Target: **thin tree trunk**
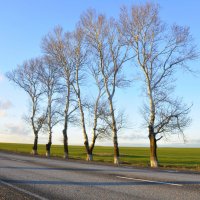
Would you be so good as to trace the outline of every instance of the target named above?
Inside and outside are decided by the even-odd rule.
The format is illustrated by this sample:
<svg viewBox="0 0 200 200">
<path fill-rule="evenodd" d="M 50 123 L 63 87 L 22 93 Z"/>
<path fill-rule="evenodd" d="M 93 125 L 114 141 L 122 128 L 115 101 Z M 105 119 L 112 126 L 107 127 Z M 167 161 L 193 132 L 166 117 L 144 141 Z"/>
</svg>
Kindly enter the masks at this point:
<svg viewBox="0 0 200 200">
<path fill-rule="evenodd" d="M 92 152 L 91 154 L 89 146 L 88 137 L 86 132 L 85 121 L 84 114 L 80 98 L 79 96 L 79 107 L 81 116 L 82 128 L 84 139 L 84 144 L 86 151 L 87 155 L 86 160 L 88 161 L 92 161 L 93 159 Z"/>
<path fill-rule="evenodd" d="M 93 135 L 90 147 L 90 152 L 93 156 L 93 151 L 97 137 L 96 133 L 97 123 L 98 117 L 97 119 L 98 106 L 101 95 L 101 92 L 99 92 L 95 105 L 94 114 L 94 122 L 93 131 Z"/>
<path fill-rule="evenodd" d="M 87 154 L 86 160 L 88 161 L 92 161 L 93 160 L 93 156 L 91 151 L 90 150 L 88 139 L 87 135 L 84 135 L 84 144 Z"/>
<path fill-rule="evenodd" d="M 114 164 L 119 165 L 120 163 L 119 156 L 120 158 L 118 143 L 117 135 L 115 132 L 113 137 L 114 149 Z"/>
<path fill-rule="evenodd" d="M 149 126 L 149 132 L 150 148 L 150 166 L 154 168 L 157 168 L 158 166 L 157 151 L 157 142 L 155 136 L 154 131 L 152 126 Z"/>
<path fill-rule="evenodd" d="M 93 130 L 93 136 L 90 147 L 90 152 L 93 156 L 93 150 L 95 145 L 96 139 L 97 137 L 95 132 L 97 131 L 95 130 Z"/>
<path fill-rule="evenodd" d="M 104 77 L 104 83 L 108 97 L 110 107 L 110 111 L 112 122 L 113 141 L 114 147 L 114 164 L 118 165 L 120 164 L 120 160 L 119 157 L 120 157 L 118 144 L 117 131 L 115 116 L 113 105 L 113 101 L 112 100 L 115 90 L 114 88 L 111 96 L 109 89 L 108 88 L 108 84 L 104 74 L 104 72 L 102 72 L 102 73 Z"/>
<path fill-rule="evenodd" d="M 69 109 L 70 98 L 71 90 L 70 80 L 67 72 L 66 74 L 67 79 L 66 82 L 67 87 L 68 85 L 67 92 L 66 100 L 65 113 L 65 119 L 64 123 L 63 136 L 64 154 L 64 159 L 69 159 L 68 141 L 67 131 L 68 129 L 68 123 L 69 113 L 68 115 Z"/>
<path fill-rule="evenodd" d="M 155 116 L 155 106 L 152 92 L 150 80 L 148 76 L 148 74 L 144 74 L 146 75 L 146 79 L 148 84 L 147 87 L 149 99 L 150 112 L 149 127 L 149 132 L 150 148 L 150 166 L 154 168 L 156 168 L 158 167 L 157 150 L 157 143 L 154 130 Z"/>
<path fill-rule="evenodd" d="M 112 121 L 112 126 L 113 136 L 114 152 L 114 164 L 118 165 L 119 163 L 120 165 L 120 161 L 119 156 L 120 158 L 118 143 L 117 130 L 115 117 L 114 112 L 112 101 L 111 99 L 110 102 L 110 106 Z"/>
<path fill-rule="evenodd" d="M 93 156 L 91 151 L 90 150 L 88 139 L 88 137 L 85 133 L 84 136 L 84 144 L 87 154 L 86 160 L 88 161 L 92 161 L 93 160 Z"/>
<path fill-rule="evenodd" d="M 93 159 L 92 152 L 91 154 L 89 145 L 88 138 L 86 131 L 85 124 L 85 118 L 81 102 L 80 97 L 79 95 L 78 99 L 79 97 L 79 102 L 78 100 L 79 106 L 81 117 L 82 128 L 84 140 L 84 144 L 86 151 L 87 155 L 86 160 L 88 161 L 92 161 Z"/>
<path fill-rule="evenodd" d="M 64 152 L 64 158 L 67 159 L 69 158 L 68 143 L 67 131 L 67 127 L 65 125 L 65 128 L 63 130 L 63 138 Z"/>
<path fill-rule="evenodd" d="M 50 131 L 49 136 L 49 140 L 47 144 L 46 145 L 46 157 L 50 157 L 50 152 L 52 141 L 52 134 Z"/>
<path fill-rule="evenodd" d="M 36 131 L 35 130 L 34 135 L 35 135 L 33 148 L 32 149 L 32 154 L 34 155 L 38 155 L 37 149 L 38 145 L 38 132 Z"/>
<path fill-rule="evenodd" d="M 85 125 L 85 118 L 83 109 L 80 95 L 80 91 L 79 86 L 77 81 L 77 87 L 78 89 L 77 94 L 78 98 L 78 102 L 81 118 L 82 130 L 84 138 L 84 144 L 86 151 L 87 155 L 86 159 L 87 161 L 91 161 L 93 160 L 93 156 L 91 151 L 90 153 L 89 141 L 88 143 L 88 138 Z M 77 79 L 78 81 L 78 78 Z"/>
<path fill-rule="evenodd" d="M 51 117 L 52 113 L 52 107 L 51 109 L 52 103 L 52 91 L 49 87 L 48 85 L 48 123 L 47 121 L 48 126 L 49 138 L 48 143 L 46 145 L 46 157 L 50 157 L 50 152 L 52 141 L 52 115 Z"/>
</svg>

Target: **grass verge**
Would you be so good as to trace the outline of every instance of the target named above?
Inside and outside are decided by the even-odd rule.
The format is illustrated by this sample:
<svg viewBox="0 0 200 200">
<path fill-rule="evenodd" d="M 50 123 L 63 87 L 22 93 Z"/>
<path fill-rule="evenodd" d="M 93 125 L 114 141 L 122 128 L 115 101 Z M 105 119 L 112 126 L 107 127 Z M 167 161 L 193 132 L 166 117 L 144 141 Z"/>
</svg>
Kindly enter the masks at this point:
<svg viewBox="0 0 200 200">
<path fill-rule="evenodd" d="M 185 169 L 200 171 L 200 148 L 158 148 L 158 157 L 160 166 L 164 168 Z M 120 159 L 121 163 L 125 165 L 136 166 L 149 167 L 149 148 L 145 147 L 120 147 Z M 93 155 L 94 161 L 100 162 L 113 163 L 113 147 L 108 147 L 98 146 L 94 148 L 94 153 Z M 32 148 L 32 144 L 27 144 L 5 143 L 0 143 L 0 150 L 21 153 L 30 154 Z M 83 146 L 69 146 L 70 158 L 74 159 L 85 160 L 86 156 L 85 150 Z M 63 157 L 63 145 L 52 145 L 51 154 L 52 157 Z M 45 145 L 38 145 L 38 153 L 41 155 L 45 155 Z"/>
</svg>

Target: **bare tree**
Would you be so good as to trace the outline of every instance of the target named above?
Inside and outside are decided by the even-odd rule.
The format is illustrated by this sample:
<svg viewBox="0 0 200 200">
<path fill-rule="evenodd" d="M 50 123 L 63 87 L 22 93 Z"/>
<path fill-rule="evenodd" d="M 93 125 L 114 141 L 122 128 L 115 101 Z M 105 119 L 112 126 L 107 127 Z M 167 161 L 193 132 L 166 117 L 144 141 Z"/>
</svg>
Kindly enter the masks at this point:
<svg viewBox="0 0 200 200">
<path fill-rule="evenodd" d="M 90 151 L 91 155 L 93 154 L 93 150 L 95 146 L 96 141 L 98 138 L 102 139 L 110 136 L 110 131 L 108 123 L 104 123 L 107 121 L 105 120 L 109 118 L 109 112 L 107 112 L 107 109 L 108 105 L 106 100 L 105 99 L 105 94 L 104 83 L 101 74 L 96 68 L 94 63 L 92 61 L 91 65 L 92 64 L 89 68 L 89 71 L 94 81 L 95 91 L 97 91 L 95 96 L 89 104 L 88 109 L 89 107 L 89 114 L 92 120 L 92 126 L 91 124 L 92 132 L 92 140 L 90 146 Z"/>
<path fill-rule="evenodd" d="M 103 85 L 106 92 L 109 104 L 109 109 L 110 114 L 109 115 L 111 119 L 112 123 L 112 129 L 114 148 L 114 163 L 119 165 L 119 157 L 118 138 L 117 133 L 118 131 L 116 121 L 116 116 L 114 104 L 113 102 L 115 93 L 117 87 L 123 87 L 125 82 L 122 73 L 122 69 L 123 65 L 128 59 L 128 46 L 124 46 L 121 39 L 121 34 L 118 28 L 118 26 L 114 19 L 109 20 L 103 15 L 97 15 L 94 10 L 88 10 L 81 18 L 81 24 L 86 35 L 86 39 L 91 49 L 93 56 L 93 58 L 96 62 L 96 70 L 100 72 L 103 81 Z"/>
<path fill-rule="evenodd" d="M 32 153 L 35 155 L 37 154 L 38 136 L 39 132 L 41 129 L 46 119 L 46 113 L 42 111 L 40 103 L 41 103 L 41 97 L 44 93 L 44 91 L 41 85 L 41 83 L 39 79 L 39 75 L 38 70 L 42 67 L 42 63 L 41 59 L 37 58 L 39 59 L 32 59 L 25 62 L 12 71 L 7 73 L 7 78 L 21 88 L 29 95 L 31 102 L 32 109 L 31 110 L 30 122 L 32 127 L 35 138 L 34 139 L 34 144 L 32 149 Z"/>
<path fill-rule="evenodd" d="M 72 47 L 71 48 L 72 54 L 71 60 L 72 58 L 72 63 L 74 63 L 75 69 L 75 83 L 73 83 L 73 88 L 76 94 L 78 100 L 78 104 L 80 113 L 81 123 L 84 140 L 84 144 L 87 154 L 87 160 L 89 161 L 93 159 L 91 149 L 90 149 L 88 136 L 86 128 L 86 119 L 84 110 L 84 106 L 85 106 L 81 91 L 81 82 L 84 78 L 84 74 L 85 66 L 87 63 L 87 54 L 88 56 L 87 48 L 85 48 L 84 43 L 84 34 L 82 30 L 82 29 L 77 27 L 73 35 L 73 39 L 74 39 Z"/>
<path fill-rule="evenodd" d="M 130 10 L 124 7 L 121 11 L 120 19 L 122 27 L 125 42 L 132 47 L 131 52 L 136 55 L 135 60 L 136 65 L 140 67 L 142 74 L 142 79 L 145 87 L 144 90 L 148 101 L 144 106 L 143 113 L 148 128 L 150 144 L 150 163 L 151 167 L 158 167 L 157 150 L 157 143 L 163 136 L 167 136 L 167 134 L 182 133 L 184 128 L 189 125 L 190 120 L 188 116 L 190 109 L 188 106 L 182 104 L 182 100 L 174 99 L 172 94 L 174 87 L 174 75 L 179 68 L 188 68 L 187 62 L 196 59 L 197 57 L 196 49 L 193 43 L 188 27 L 184 27 L 176 25 L 169 27 L 159 19 L 159 6 L 151 3 L 146 3 L 145 5 L 137 6 L 132 6 Z"/>
<path fill-rule="evenodd" d="M 63 134 L 64 154 L 64 158 L 68 159 L 69 155 L 68 146 L 68 136 L 67 134 L 68 130 L 69 122 L 73 123 L 73 114 L 74 112 L 77 108 L 77 102 L 75 101 L 74 94 L 72 88 L 72 84 L 74 81 L 74 72 L 75 70 L 74 63 L 71 62 L 71 57 L 74 56 L 70 54 L 72 53 L 71 48 L 72 44 L 71 43 L 71 33 L 64 33 L 61 27 L 56 27 L 52 33 L 50 33 L 43 38 L 42 43 L 42 50 L 43 48 L 45 54 L 48 55 L 56 66 L 56 67 L 60 69 L 62 74 L 61 77 L 63 77 L 64 81 L 62 81 L 63 87 L 63 96 L 65 97 L 65 101 L 64 106 L 65 104 L 64 113 L 64 123 Z"/>
<path fill-rule="evenodd" d="M 87 65 L 87 58 L 88 54 L 87 49 L 84 44 L 84 36 L 82 30 L 78 28 L 74 33 L 67 33 L 63 34 L 61 27 L 55 29 L 54 34 L 48 35 L 43 41 L 43 48 L 47 54 L 52 56 L 56 61 L 58 66 L 60 66 L 63 70 L 63 76 L 66 82 L 67 92 L 66 98 L 67 98 L 66 102 L 65 117 L 65 127 L 63 133 L 67 130 L 68 124 L 70 120 L 70 115 L 77 109 L 77 105 L 75 99 L 71 97 L 73 97 L 73 92 L 75 92 L 77 100 L 80 113 L 81 123 L 84 139 L 84 144 L 86 149 L 87 155 L 87 160 L 93 160 L 92 153 L 96 139 L 98 135 L 97 122 L 99 117 L 98 114 L 99 108 L 99 104 L 102 94 L 102 89 L 99 84 L 97 98 L 94 104 L 90 104 L 86 103 L 84 98 L 81 93 L 82 91 L 81 87 L 84 77 L 84 75 L 87 70 L 86 63 Z M 86 128 L 87 124 L 86 113 L 87 108 L 91 108 L 94 118 L 93 129 L 93 137 L 91 145 L 89 145 L 88 135 Z M 73 104 L 75 106 L 70 111 L 70 106 Z M 94 80 L 98 81 L 97 79 Z"/>
<path fill-rule="evenodd" d="M 59 68 L 55 65 L 53 61 L 50 57 L 47 56 L 43 58 L 43 65 L 40 67 L 39 72 L 39 79 L 41 82 L 44 92 L 45 98 L 46 96 L 45 101 L 47 101 L 47 121 L 46 119 L 47 130 L 49 135 L 48 142 L 46 145 L 46 156 L 50 158 L 50 152 L 52 141 L 52 135 L 54 126 L 58 124 L 61 120 L 59 116 L 60 110 L 60 96 L 62 92 L 62 86 L 60 82 L 61 73 Z"/>
<path fill-rule="evenodd" d="M 104 122 L 99 125 L 98 121 L 102 115 L 102 106 L 101 99 L 105 91 L 103 92 L 102 82 L 99 78 L 99 76 L 92 66 L 89 69 L 95 81 L 96 86 L 98 91 L 96 96 L 92 102 L 91 101 L 86 103 L 84 98 L 81 94 L 81 87 L 84 74 L 88 71 L 88 67 L 86 65 L 86 57 L 88 57 L 88 52 L 84 45 L 84 36 L 80 29 L 77 29 L 75 33 L 63 33 L 62 29 L 61 27 L 57 27 L 52 34 L 50 34 L 44 38 L 43 43 L 43 48 L 47 54 L 56 60 L 57 66 L 61 67 L 63 75 L 65 81 L 65 85 L 67 93 L 66 98 L 65 119 L 63 132 L 64 134 L 64 147 L 66 147 L 67 137 L 66 132 L 68 127 L 68 123 L 73 119 L 72 115 L 77 108 L 77 101 L 80 112 L 81 122 L 82 129 L 84 134 L 84 143 L 86 148 L 87 156 L 87 160 L 92 160 L 93 158 L 92 154 L 95 144 L 97 137 L 102 133 L 105 128 L 103 128 Z M 89 145 L 88 137 L 86 128 L 88 125 L 88 118 L 86 117 L 88 108 L 93 119 L 92 128 L 92 138 L 91 145 Z M 68 158 L 68 148 L 65 148 L 65 157 Z M 78 100 L 75 100 L 74 95 L 74 91 Z M 73 85 L 73 90 L 71 89 Z M 88 60 L 87 63 L 88 66 Z"/>
</svg>

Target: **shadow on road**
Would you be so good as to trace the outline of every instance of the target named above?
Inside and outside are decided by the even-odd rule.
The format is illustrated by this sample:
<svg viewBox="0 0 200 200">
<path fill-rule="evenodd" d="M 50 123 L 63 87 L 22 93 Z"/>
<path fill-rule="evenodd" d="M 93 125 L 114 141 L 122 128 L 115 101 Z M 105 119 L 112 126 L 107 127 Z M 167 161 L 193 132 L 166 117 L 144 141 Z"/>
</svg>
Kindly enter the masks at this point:
<svg viewBox="0 0 200 200">
<path fill-rule="evenodd" d="M 85 182 L 67 181 L 59 181 L 35 180 L 16 180 L 4 179 L 0 179 L 3 181 L 7 183 L 14 184 L 27 184 L 46 185 L 68 185 L 87 186 L 91 186 L 89 187 L 96 186 L 123 186 L 142 185 L 164 185 L 168 182 L 161 184 L 163 183 L 151 182 L 141 182 L 137 181 L 115 182 Z M 192 185 L 199 185 L 200 183 L 200 181 L 175 181 L 177 182 L 173 182 L 173 184 Z M 0 184 L 1 186 L 1 181 Z"/>
</svg>

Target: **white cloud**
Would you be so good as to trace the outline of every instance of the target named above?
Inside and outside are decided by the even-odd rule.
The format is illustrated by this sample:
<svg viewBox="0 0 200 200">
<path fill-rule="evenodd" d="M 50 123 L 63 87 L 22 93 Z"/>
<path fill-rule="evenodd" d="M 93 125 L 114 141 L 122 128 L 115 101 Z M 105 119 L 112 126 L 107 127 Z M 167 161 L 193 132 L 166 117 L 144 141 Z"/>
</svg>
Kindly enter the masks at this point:
<svg viewBox="0 0 200 200">
<path fill-rule="evenodd" d="M 7 115 L 7 111 L 13 106 L 11 102 L 7 100 L 6 101 L 2 101 L 0 98 L 0 118 L 5 117 Z"/>
<path fill-rule="evenodd" d="M 4 75 L 0 73 L 0 81 L 1 83 L 4 79 Z"/>
<path fill-rule="evenodd" d="M 30 133 L 30 132 L 24 123 L 20 122 L 22 123 L 19 122 L 18 124 L 16 123 L 8 123 L 3 126 L 5 127 L 3 132 L 6 134 L 13 135 L 11 134 L 18 135 L 27 135 L 27 137 Z"/>
<path fill-rule="evenodd" d="M 6 112 L 4 110 L 0 110 L 0 118 L 3 117 L 7 116 L 6 115 Z"/>
<path fill-rule="evenodd" d="M 197 139 L 190 139 L 186 142 L 193 144 L 200 144 L 200 138 L 195 138 Z"/>
<path fill-rule="evenodd" d="M 0 110 L 6 110 L 10 109 L 13 105 L 12 104 L 9 100 L 4 101 L 0 100 Z"/>
</svg>

